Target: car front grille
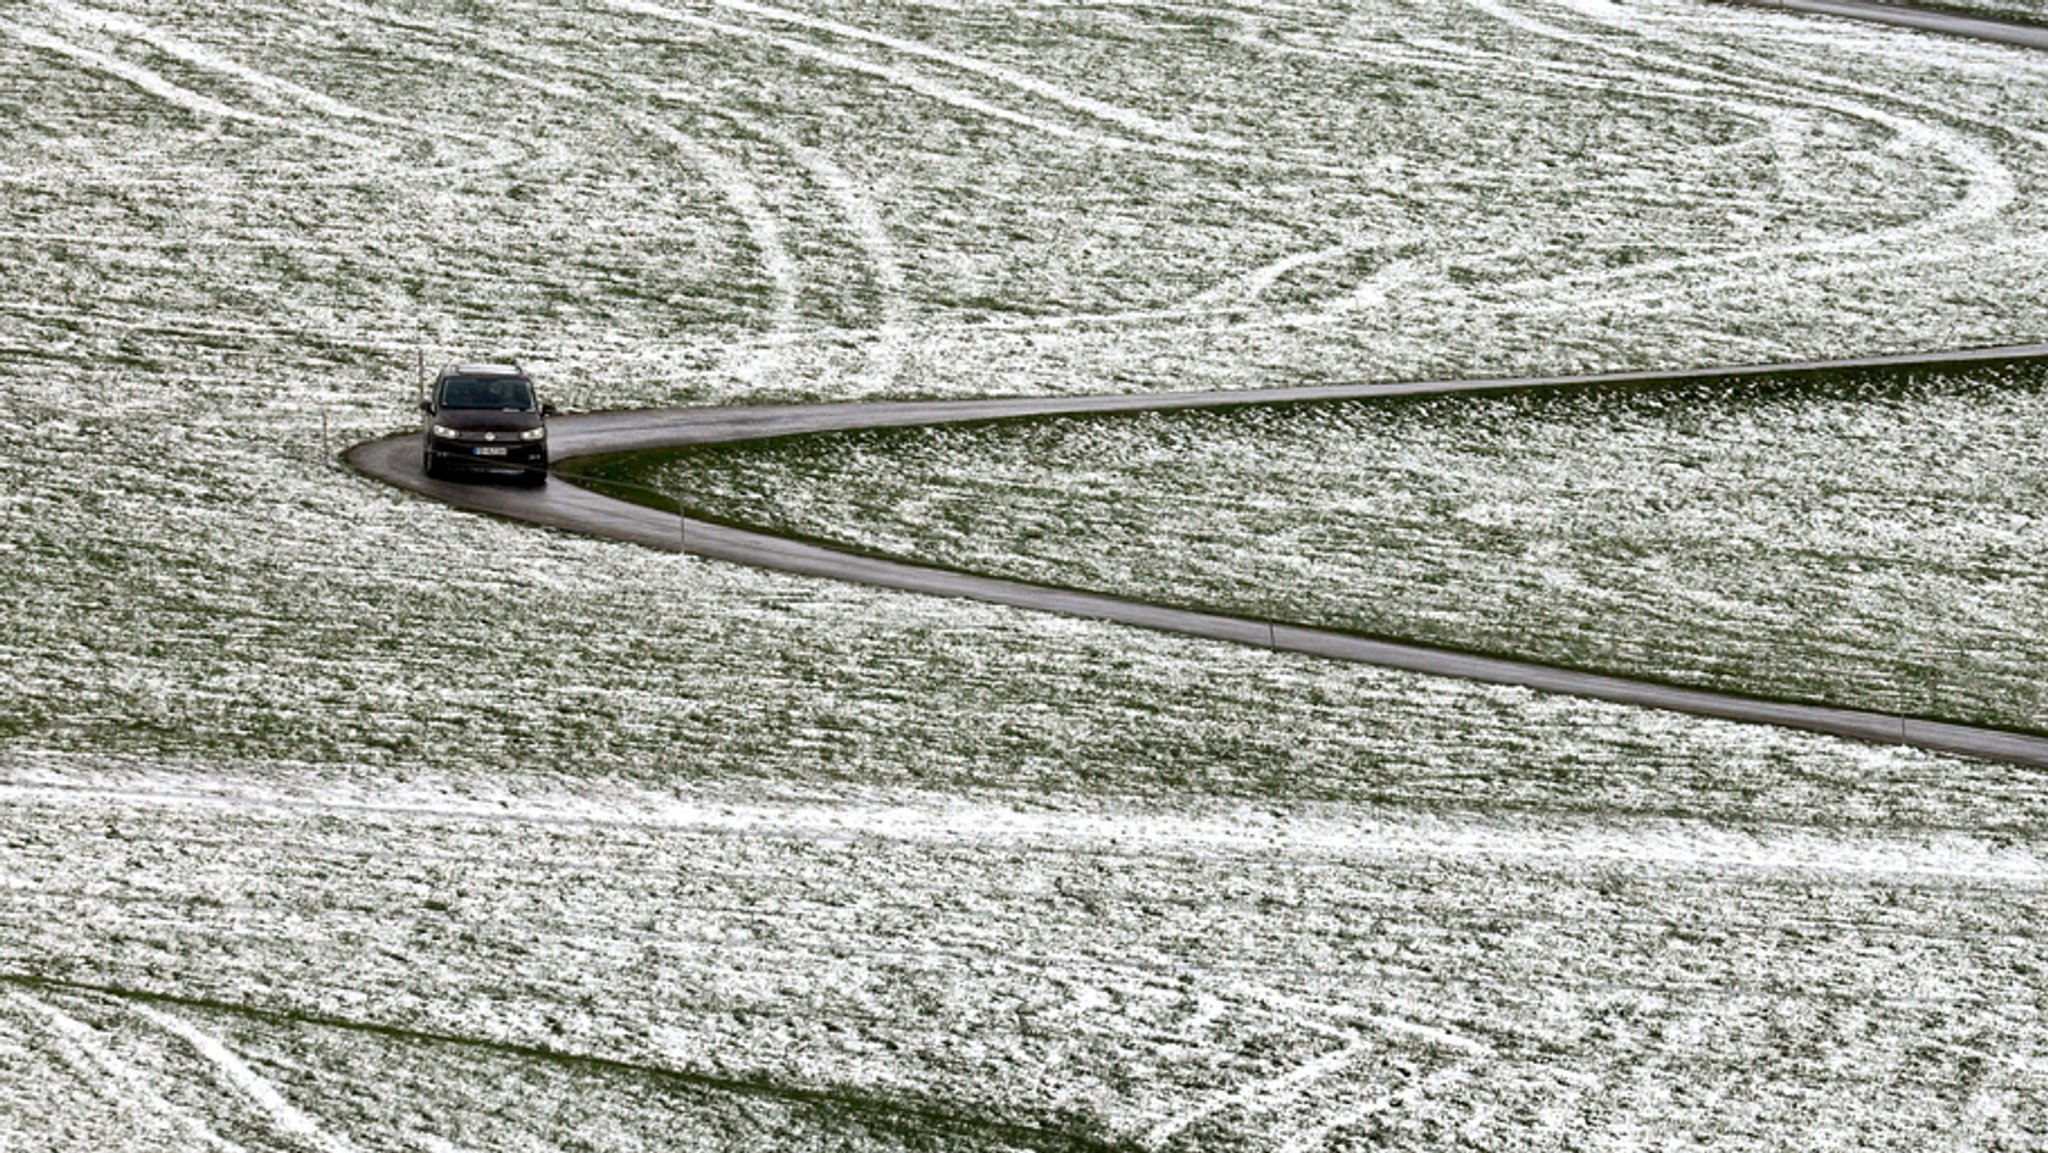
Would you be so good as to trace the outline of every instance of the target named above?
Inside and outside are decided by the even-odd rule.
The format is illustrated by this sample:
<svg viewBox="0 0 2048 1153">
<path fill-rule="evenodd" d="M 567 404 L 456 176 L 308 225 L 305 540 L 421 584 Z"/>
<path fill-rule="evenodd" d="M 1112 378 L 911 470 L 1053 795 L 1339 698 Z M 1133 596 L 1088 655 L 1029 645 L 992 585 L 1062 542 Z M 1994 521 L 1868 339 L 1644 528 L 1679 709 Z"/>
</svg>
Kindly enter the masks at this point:
<svg viewBox="0 0 2048 1153">
<path fill-rule="evenodd" d="M 460 430 L 451 442 L 467 445 L 478 445 L 482 444 L 518 446 L 545 443 L 537 440 L 533 441 L 521 440 L 518 431 L 480 431 Z M 436 438 L 448 442 L 450 438 Z"/>
</svg>

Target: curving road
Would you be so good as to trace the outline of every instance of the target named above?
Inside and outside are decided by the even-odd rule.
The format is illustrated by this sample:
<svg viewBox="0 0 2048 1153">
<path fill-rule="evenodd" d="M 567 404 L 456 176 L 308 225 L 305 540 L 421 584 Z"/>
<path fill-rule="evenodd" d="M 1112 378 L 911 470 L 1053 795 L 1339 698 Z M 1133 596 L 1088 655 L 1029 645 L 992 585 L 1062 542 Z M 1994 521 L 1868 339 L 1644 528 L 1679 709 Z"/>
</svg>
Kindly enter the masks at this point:
<svg viewBox="0 0 2048 1153">
<path fill-rule="evenodd" d="M 463 508 L 583 533 L 791 573 L 1107 620 L 1165 631 L 1393 668 L 1584 696 L 1634 705 L 2048 767 L 2048 737 L 1877 712 L 1803 704 L 1677 686 L 1260 619 L 1194 611 L 1153 602 L 1001 579 L 854 554 L 755 530 L 700 521 L 560 483 L 538 490 L 430 479 L 421 472 L 419 438 L 407 435 L 362 444 L 347 452 L 348 463 L 365 474 Z M 944 401 L 689 408 L 560 416 L 550 423 L 555 460 L 825 432 L 1050 416 L 1289 404 L 1390 397 L 1571 387 L 1667 384 L 1734 375 L 1781 375 L 1873 367 L 1941 367 L 2048 359 L 2048 343 L 1977 350 L 1698 370 L 1310 387 L 1270 390 Z"/>
</svg>

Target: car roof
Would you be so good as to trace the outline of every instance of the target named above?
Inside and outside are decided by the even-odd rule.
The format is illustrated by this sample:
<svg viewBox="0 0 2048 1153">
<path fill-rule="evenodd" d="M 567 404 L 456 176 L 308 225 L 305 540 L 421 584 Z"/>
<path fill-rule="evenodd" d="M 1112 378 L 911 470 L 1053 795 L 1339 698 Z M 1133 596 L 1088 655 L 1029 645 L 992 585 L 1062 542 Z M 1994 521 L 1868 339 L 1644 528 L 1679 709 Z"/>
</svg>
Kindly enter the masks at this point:
<svg viewBox="0 0 2048 1153">
<path fill-rule="evenodd" d="M 439 373 L 444 377 L 453 375 L 474 376 L 500 375 L 513 376 L 525 376 L 524 370 L 514 364 L 462 363 L 445 366 Z"/>
</svg>

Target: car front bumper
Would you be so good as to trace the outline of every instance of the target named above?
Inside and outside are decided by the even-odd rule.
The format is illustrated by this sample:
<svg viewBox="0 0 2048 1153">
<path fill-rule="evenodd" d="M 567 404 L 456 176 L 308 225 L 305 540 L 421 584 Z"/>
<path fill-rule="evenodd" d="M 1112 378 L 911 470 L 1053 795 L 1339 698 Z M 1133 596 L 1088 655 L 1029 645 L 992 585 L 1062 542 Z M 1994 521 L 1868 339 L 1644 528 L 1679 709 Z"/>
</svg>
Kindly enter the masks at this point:
<svg viewBox="0 0 2048 1153">
<path fill-rule="evenodd" d="M 480 443 L 472 441 L 432 438 L 427 447 L 442 467 L 462 471 L 520 474 L 546 469 L 549 462 L 546 442 L 515 442 Z"/>
</svg>

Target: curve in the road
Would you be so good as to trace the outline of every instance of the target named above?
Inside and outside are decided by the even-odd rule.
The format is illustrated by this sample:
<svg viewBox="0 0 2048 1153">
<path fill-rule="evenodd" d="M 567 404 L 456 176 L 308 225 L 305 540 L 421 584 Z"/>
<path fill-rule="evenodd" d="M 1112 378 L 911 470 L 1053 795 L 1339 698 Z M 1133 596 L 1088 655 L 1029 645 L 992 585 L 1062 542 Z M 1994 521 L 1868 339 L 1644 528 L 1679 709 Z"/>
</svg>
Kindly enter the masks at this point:
<svg viewBox="0 0 2048 1153">
<path fill-rule="evenodd" d="M 420 470 L 420 445 L 414 434 L 360 444 L 346 454 L 350 465 L 368 475 L 457 506 L 558 528 L 779 571 L 1120 622 L 1164 631 L 1406 670 L 1590 697 L 1615 702 L 2048 767 L 2048 737 L 1925 718 L 1706 690 L 1255 618 L 1197 611 L 1150 601 L 952 571 L 843 551 L 754 529 L 701 521 L 561 483 L 536 490 L 428 479 Z M 1072 415 L 1241 407 L 1395 397 L 1597 386 L 1646 386 L 1731 377 L 1783 376 L 1863 368 L 1937 368 L 2048 359 L 2048 343 L 1972 350 L 1697 370 L 1305 387 L 1267 390 L 644 410 L 557 417 L 550 427 L 557 462 L 583 457 L 738 442 L 812 433 Z"/>
</svg>

